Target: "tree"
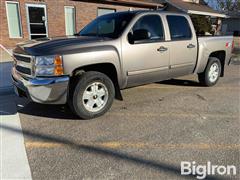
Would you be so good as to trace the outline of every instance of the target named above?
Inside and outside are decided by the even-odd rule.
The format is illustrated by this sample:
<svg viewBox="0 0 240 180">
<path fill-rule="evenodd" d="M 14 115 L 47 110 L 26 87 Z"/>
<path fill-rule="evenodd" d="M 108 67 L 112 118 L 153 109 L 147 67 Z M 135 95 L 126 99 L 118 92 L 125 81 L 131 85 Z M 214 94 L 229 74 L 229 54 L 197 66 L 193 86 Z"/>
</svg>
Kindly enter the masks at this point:
<svg viewBox="0 0 240 180">
<path fill-rule="evenodd" d="M 191 18 L 196 31 L 197 35 L 203 35 L 207 32 L 212 33 L 211 30 L 212 32 L 212 28 L 210 19 L 208 17 L 201 15 L 191 15 Z"/>
<path fill-rule="evenodd" d="M 219 10 L 227 12 L 236 12 L 240 10 L 240 0 L 217 0 L 217 6 Z"/>
<path fill-rule="evenodd" d="M 240 0 L 205 0 L 205 4 L 206 3 L 211 7 L 225 14 L 232 16 L 239 16 L 240 10 Z M 217 18 L 216 29 L 216 33 L 219 34 L 221 30 L 221 27 L 222 23 L 219 24 L 219 19 L 221 23 L 221 19 L 219 18 Z"/>
<path fill-rule="evenodd" d="M 224 12 L 228 13 L 231 12 L 233 13 L 236 12 L 240 11 L 240 0 L 206 0 L 206 3 L 211 6 L 212 6 L 218 10 Z"/>
</svg>

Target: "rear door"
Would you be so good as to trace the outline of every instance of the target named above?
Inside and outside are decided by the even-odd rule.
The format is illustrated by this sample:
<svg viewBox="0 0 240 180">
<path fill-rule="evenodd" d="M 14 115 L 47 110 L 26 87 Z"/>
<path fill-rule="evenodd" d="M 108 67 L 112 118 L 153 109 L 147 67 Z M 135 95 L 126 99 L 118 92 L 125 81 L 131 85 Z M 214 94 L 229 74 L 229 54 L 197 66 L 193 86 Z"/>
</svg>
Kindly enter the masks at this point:
<svg viewBox="0 0 240 180">
<path fill-rule="evenodd" d="M 170 64 L 169 69 L 170 67 L 169 73 L 170 77 L 175 77 L 183 75 L 192 74 L 195 67 L 197 59 L 197 41 L 193 26 L 190 19 L 184 16 L 178 15 L 167 15 L 166 17 L 169 28 L 170 36 L 171 39 L 169 43 L 170 49 Z"/>
</svg>

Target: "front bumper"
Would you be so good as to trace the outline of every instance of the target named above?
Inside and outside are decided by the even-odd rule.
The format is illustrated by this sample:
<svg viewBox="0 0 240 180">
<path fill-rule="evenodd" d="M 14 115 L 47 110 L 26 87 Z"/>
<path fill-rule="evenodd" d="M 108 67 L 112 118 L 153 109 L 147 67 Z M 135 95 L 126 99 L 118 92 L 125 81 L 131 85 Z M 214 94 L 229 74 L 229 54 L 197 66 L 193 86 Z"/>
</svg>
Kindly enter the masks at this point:
<svg viewBox="0 0 240 180">
<path fill-rule="evenodd" d="M 65 76 L 48 78 L 36 78 L 32 79 L 30 78 L 26 78 L 22 76 L 18 73 L 17 72 L 15 68 L 13 68 L 12 71 L 12 78 L 14 87 L 17 92 L 18 95 L 24 95 L 28 98 L 34 102 L 40 103 L 43 104 L 64 104 L 67 102 L 68 88 L 69 80 L 69 76 Z"/>
</svg>

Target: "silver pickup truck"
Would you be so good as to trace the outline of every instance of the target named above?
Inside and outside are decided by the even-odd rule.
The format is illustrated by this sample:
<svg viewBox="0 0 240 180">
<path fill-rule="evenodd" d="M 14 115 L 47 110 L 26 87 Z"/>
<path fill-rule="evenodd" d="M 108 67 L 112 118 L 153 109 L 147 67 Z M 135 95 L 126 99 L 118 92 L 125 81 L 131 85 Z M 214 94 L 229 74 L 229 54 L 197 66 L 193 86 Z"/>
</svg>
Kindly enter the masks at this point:
<svg viewBox="0 0 240 180">
<path fill-rule="evenodd" d="M 66 37 L 39 39 L 21 43 L 13 50 L 15 62 L 12 72 L 12 76 L 13 82 L 16 92 L 19 96 L 24 96 L 35 102 L 45 104 L 69 104 L 73 112 L 83 119 L 88 119 L 95 118 L 102 115 L 108 111 L 112 105 L 114 98 L 122 99 L 121 90 L 127 88 L 169 79 L 190 74 L 197 74 L 202 85 L 208 86 L 212 86 L 216 84 L 220 77 L 224 77 L 224 66 L 229 63 L 232 47 L 232 41 L 233 37 L 229 36 L 221 37 L 197 37 L 190 17 L 186 14 L 156 11 L 131 11 L 127 12 L 120 12 L 99 17 L 74 36 Z"/>
</svg>

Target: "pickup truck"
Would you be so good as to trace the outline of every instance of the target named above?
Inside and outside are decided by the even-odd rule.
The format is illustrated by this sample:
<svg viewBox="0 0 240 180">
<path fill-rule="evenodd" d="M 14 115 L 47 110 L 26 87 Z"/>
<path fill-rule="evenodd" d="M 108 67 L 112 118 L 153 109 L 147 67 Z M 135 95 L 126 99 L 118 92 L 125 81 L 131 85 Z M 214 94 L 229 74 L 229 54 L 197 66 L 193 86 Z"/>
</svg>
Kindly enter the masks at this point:
<svg viewBox="0 0 240 180">
<path fill-rule="evenodd" d="M 197 37 L 191 19 L 187 14 L 159 11 L 128 11 L 126 12 L 119 12 L 102 16 L 97 18 L 79 32 L 73 36 L 32 40 L 18 44 L 13 52 L 14 56 L 14 66 L 12 70 L 12 77 L 15 91 L 18 95 L 27 97 L 34 102 L 44 104 L 68 104 L 76 115 L 83 119 L 90 119 L 98 117 L 107 112 L 111 108 L 114 98 L 122 100 L 121 90 L 128 88 L 156 82 L 190 74 L 194 74 L 198 75 L 200 83 L 205 86 L 213 86 L 218 82 L 219 78 L 224 76 L 224 68 L 229 62 L 231 54 L 233 37 L 229 36 L 215 37 Z"/>
</svg>

